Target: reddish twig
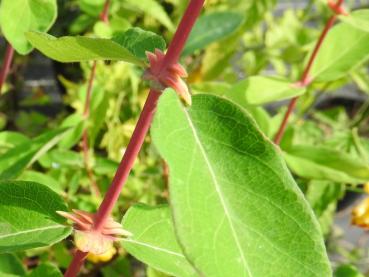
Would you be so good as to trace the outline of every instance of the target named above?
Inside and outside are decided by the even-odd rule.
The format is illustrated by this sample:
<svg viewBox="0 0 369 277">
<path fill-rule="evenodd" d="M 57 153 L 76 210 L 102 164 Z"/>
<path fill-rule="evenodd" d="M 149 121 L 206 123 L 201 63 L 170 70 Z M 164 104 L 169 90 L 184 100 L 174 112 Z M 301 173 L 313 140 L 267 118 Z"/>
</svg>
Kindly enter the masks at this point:
<svg viewBox="0 0 369 277">
<path fill-rule="evenodd" d="M 89 253 L 85 253 L 78 250 L 75 251 L 74 257 L 72 261 L 64 275 L 64 277 L 73 277 L 77 276 L 81 267 L 82 267 L 83 263 L 86 258 L 88 254 Z"/>
<path fill-rule="evenodd" d="M 89 150 L 88 133 L 88 129 L 86 126 L 83 131 L 82 140 L 81 142 L 83 154 L 85 168 L 89 179 L 91 183 L 91 187 L 94 194 L 99 198 L 101 194 L 98 186 L 94 177 L 93 171 L 92 170 L 90 166 L 89 157 Z M 89 78 L 88 85 L 87 89 L 83 115 L 84 119 L 88 119 L 90 114 L 90 110 L 91 96 L 93 88 L 94 78 L 95 80 L 97 62 L 95 61 L 94 60 L 91 70 Z"/>
<path fill-rule="evenodd" d="M 99 231 L 103 227 L 105 222 L 110 215 L 120 195 L 122 189 L 133 166 L 133 164 L 141 148 L 151 123 L 161 92 L 153 89 L 151 89 L 139 119 L 125 153 L 110 187 L 101 204 L 97 212 L 93 228 L 95 231 Z M 184 47 L 191 30 L 202 9 L 205 0 L 191 0 L 187 9 L 179 25 L 175 35 L 169 47 L 162 66 L 162 71 L 164 71 L 167 67 L 176 63 L 177 62 Z M 87 254 L 80 251 L 77 251 L 68 271 L 72 273 L 64 275 L 67 277 L 74 277 L 83 263 L 83 261 Z"/>
<path fill-rule="evenodd" d="M 109 14 L 110 2 L 110 0 L 106 0 L 104 6 L 102 13 L 100 15 L 100 20 L 106 23 L 109 23 L 109 17 L 108 19 Z"/>
<path fill-rule="evenodd" d="M 90 182 L 93 193 L 99 198 L 101 194 L 99 188 L 94 177 L 94 175 L 90 165 L 89 158 L 89 149 L 88 134 L 88 130 L 86 126 L 83 131 L 82 140 L 81 142 L 83 154 L 85 168 Z M 96 74 L 96 70 L 97 62 L 94 60 L 91 70 L 88 82 L 88 86 L 87 88 L 85 102 L 83 115 L 86 120 L 88 120 L 90 113 L 90 108 L 91 98 L 93 87 L 94 82 Z M 106 0 L 104 6 L 102 13 L 100 15 L 100 19 L 108 24 L 108 16 L 110 4 L 110 0 Z"/>
<path fill-rule="evenodd" d="M 13 58 L 14 54 L 14 48 L 9 44 L 8 43 L 5 54 L 2 67 L 0 73 L 0 94 L 1 96 L 2 88 L 8 75 Z"/>
<path fill-rule="evenodd" d="M 337 19 L 338 14 L 346 14 L 342 6 L 344 0 L 338 0 L 336 4 L 330 4 L 331 9 L 336 13 L 330 17 L 325 26 L 312 53 L 300 79 L 298 83 L 299 86 L 304 87 L 308 86 L 311 82 L 310 76 L 311 69 L 322 46 L 330 30 L 333 26 Z M 274 141 L 278 146 L 282 139 L 288 124 L 289 119 L 296 106 L 299 97 L 295 97 L 290 101 L 289 105 L 279 129 L 275 137 Z"/>
</svg>

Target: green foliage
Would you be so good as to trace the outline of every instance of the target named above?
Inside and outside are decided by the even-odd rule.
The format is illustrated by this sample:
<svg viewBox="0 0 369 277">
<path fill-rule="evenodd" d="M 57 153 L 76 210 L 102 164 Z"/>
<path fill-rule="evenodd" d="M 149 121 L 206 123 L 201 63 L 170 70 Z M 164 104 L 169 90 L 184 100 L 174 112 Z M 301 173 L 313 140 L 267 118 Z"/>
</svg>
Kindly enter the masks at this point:
<svg viewBox="0 0 369 277">
<path fill-rule="evenodd" d="M 363 277 L 364 275 L 360 273 L 358 269 L 352 265 L 348 265 L 343 265 L 336 269 L 334 276 L 337 277 Z"/>
<path fill-rule="evenodd" d="M 0 179 L 5 180 L 14 178 L 21 174 L 23 170 L 31 165 L 50 149 L 58 143 L 62 139 L 66 131 L 65 127 L 60 129 L 54 130 L 46 132 L 32 140 L 21 143 L 14 147 L 10 149 L 2 155 L 0 162 Z"/>
<path fill-rule="evenodd" d="M 19 53 L 24 55 L 29 53 L 32 49 L 32 47 L 25 37 L 25 33 L 29 31 L 37 31 L 44 32 L 48 31 L 55 21 L 57 16 L 57 5 L 56 0 L 2 0 L 0 8 L 0 24 L 2 32 L 6 38 Z"/>
<path fill-rule="evenodd" d="M 137 57 L 141 59 L 146 59 L 146 51 L 150 52 L 154 52 L 155 49 L 159 49 L 163 51 L 166 47 L 166 44 L 163 38 L 151 32 L 145 31 L 139 28 L 132 28 L 123 33 L 120 33 L 114 36 L 113 40 L 127 49 Z"/>
<path fill-rule="evenodd" d="M 0 191 L 2 196 L 0 200 L 0 224 L 1 228 L 0 239 L 0 253 L 24 250 L 53 244 L 67 237 L 71 233 L 71 228 L 64 225 L 65 220 L 56 214 L 56 210 L 65 211 L 67 208 L 62 199 L 54 192 L 48 188 L 38 183 L 19 181 L 4 181 L 0 183 Z"/>
<path fill-rule="evenodd" d="M 173 32 L 174 30 L 174 26 L 171 20 L 168 16 L 166 12 L 163 8 L 157 1 L 153 0 L 142 0 L 138 1 L 134 0 L 126 0 L 124 1 L 128 3 L 135 8 L 143 12 L 149 16 L 154 18 L 164 25 L 169 30 Z"/>
<path fill-rule="evenodd" d="M 253 76 L 234 85 L 230 90 L 225 96 L 230 99 L 243 106 L 252 105 L 260 105 L 272 102 L 288 99 L 302 95 L 306 92 L 306 88 L 300 87 L 296 84 L 292 84 L 291 82 L 284 80 L 267 77 L 257 76 Z"/>
<path fill-rule="evenodd" d="M 27 277 L 61 277 L 63 276 L 59 269 L 55 266 L 49 263 L 44 263 L 40 265 L 29 274 L 28 273 Z"/>
<path fill-rule="evenodd" d="M 183 51 L 184 57 L 193 53 L 197 50 L 203 49 L 210 44 L 225 38 L 237 30 L 240 26 L 243 21 L 243 16 L 238 13 L 230 12 L 216 12 L 209 14 L 207 14 L 199 18 L 192 31 L 189 38 L 184 50 Z"/>
<path fill-rule="evenodd" d="M 172 91 L 166 91 L 160 101 L 153 128 L 154 143 L 170 166 L 170 193 L 174 222 L 178 238 L 187 256 L 201 273 L 211 276 L 235 276 L 248 275 L 266 276 L 273 274 L 321 276 L 329 275 L 330 270 L 319 228 L 312 213 L 285 166 L 280 155 L 269 141 L 262 135 L 248 115 L 231 103 L 216 97 L 203 95 L 193 97 L 193 104 L 189 109 L 185 109 Z M 274 262 L 265 266 L 266 259 Z"/>
<path fill-rule="evenodd" d="M 356 159 L 345 153 L 324 147 L 311 146 L 307 145 L 297 145 L 290 149 L 285 154 L 285 158 L 287 163 L 293 172 L 300 176 L 308 179 L 325 180 L 355 184 L 366 182 L 369 178 L 369 167 L 366 161 Z"/>
<path fill-rule="evenodd" d="M 340 20 L 341 20 L 346 23 L 351 25 L 356 28 L 360 29 L 364 31 L 369 32 L 369 11 L 368 9 L 364 9 L 362 10 L 358 10 L 349 14 L 350 15 L 344 15 L 340 16 Z"/>
<path fill-rule="evenodd" d="M 312 81 L 304 88 L 297 83 L 326 20 L 332 15 L 325 1 L 311 1 L 306 5 L 279 4 L 284 10 L 273 11 L 276 0 L 208 0 L 183 52 L 181 62 L 189 74 L 187 82 L 194 97 L 193 107 L 183 107 L 170 90 L 163 92 L 152 134 L 147 137 L 113 213 L 114 219 L 126 212 L 122 225 L 134 235 L 115 245 L 117 252 L 113 260 L 98 264 L 86 264 L 84 274 L 108 277 L 145 275 L 149 277 L 190 276 L 330 276 L 327 253 L 336 276 L 363 276 L 359 271 L 368 272 L 365 249 L 346 249 L 342 231 L 336 228 L 336 216 L 342 197 L 345 204 L 348 191 L 360 192 L 369 178 L 368 99 L 369 88 L 368 65 L 368 10 L 354 9 L 349 16 L 338 16 L 339 20 L 323 43 L 311 72 Z M 57 267 L 66 269 L 72 258 L 72 243 L 68 240 L 49 246 L 67 236 L 71 231 L 54 210 L 79 209 L 94 213 L 102 200 L 91 188 L 94 182 L 104 196 L 130 140 L 148 92 L 147 82 L 140 81 L 147 64 L 145 52 L 158 48 L 165 51 L 189 1 L 173 0 L 110 1 L 109 22 L 98 20 L 106 0 L 84 0 L 58 1 L 59 17 L 49 36 L 46 32 L 55 18 L 56 6 L 54 1 L 2 0 L 0 10 L 0 23 L 4 37 L 21 53 L 32 50 L 24 34 L 42 53 L 56 60 L 75 64 L 59 64 L 35 54 L 26 58 L 16 55 L 5 90 L 7 94 L 0 97 L 0 221 L 0 252 L 16 252 L 0 254 L 0 276 L 62 276 Z M 295 110 L 291 115 L 279 149 L 271 144 L 284 116 L 288 99 L 299 97 Z M 97 61 L 95 77 L 93 81 L 89 118 L 83 116 L 93 61 Z M 80 147 L 84 129 L 88 135 L 88 154 Z M 25 269 L 20 260 L 26 262 L 38 258 L 38 267 Z M 134 257 L 148 265 L 145 269 Z M 57 86 L 63 93 L 55 94 Z M 343 214 L 349 214 L 350 206 Z"/>
<path fill-rule="evenodd" d="M 328 35 L 326 40 L 320 51 L 312 68 L 311 75 L 310 77 L 317 82 L 322 82 L 333 81 L 344 76 L 349 72 L 366 61 L 369 57 L 368 48 L 369 50 L 369 33 L 360 29 L 358 29 L 349 24 L 341 23 L 333 28 Z M 354 11 L 352 15 L 356 15 Z"/>
<path fill-rule="evenodd" d="M 143 59 L 145 51 L 151 51 L 156 48 L 162 49 L 166 46 L 164 42 L 158 35 L 135 28 L 126 32 L 123 36 L 117 36 L 115 40 L 86 37 L 66 37 L 56 38 L 48 34 L 35 32 L 29 32 L 26 36 L 32 45 L 46 55 L 60 62 L 77 62 L 95 60 L 114 60 L 123 61 L 139 65 L 144 65 Z"/>
<path fill-rule="evenodd" d="M 128 239 L 123 241 L 123 246 L 129 253 L 153 267 L 170 275 L 179 276 L 197 276 L 194 270 L 185 257 L 180 246 L 178 245 L 175 233 L 170 210 L 168 206 L 151 207 L 143 205 L 137 205 L 130 208 L 123 219 L 123 228 L 131 232 L 134 235 Z"/>
<path fill-rule="evenodd" d="M 24 266 L 23 266 L 21 261 L 16 255 L 12 254 L 1 254 L 0 257 L 0 277 L 4 274 L 23 275 L 26 273 Z"/>
</svg>

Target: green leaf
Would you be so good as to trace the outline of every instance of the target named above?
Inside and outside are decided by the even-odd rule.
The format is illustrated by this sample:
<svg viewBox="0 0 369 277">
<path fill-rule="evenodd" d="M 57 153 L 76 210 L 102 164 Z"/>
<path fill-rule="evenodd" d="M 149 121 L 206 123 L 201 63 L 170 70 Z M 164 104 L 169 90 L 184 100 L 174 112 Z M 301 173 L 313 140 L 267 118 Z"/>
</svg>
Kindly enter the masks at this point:
<svg viewBox="0 0 369 277">
<path fill-rule="evenodd" d="M 109 263 L 109 266 L 106 266 L 101 269 L 102 272 L 104 277 L 115 277 L 130 276 L 134 275 L 132 273 L 130 262 L 127 257 L 123 258 L 124 257 L 118 257 L 118 258 L 113 261 L 114 262 Z"/>
<path fill-rule="evenodd" d="M 66 212 L 67 208 L 62 199 L 54 192 L 46 186 L 34 182 L 14 181 L 1 181 L 0 186 L 0 253 L 19 251 L 38 247 L 47 246 L 62 240 L 70 234 L 72 228 L 64 226 L 65 220 L 55 213 L 59 210 Z"/>
<path fill-rule="evenodd" d="M 14 147 L 15 146 L 31 140 L 24 135 L 20 133 L 9 131 L 2 131 L 4 132 L 0 132 L 0 148 L 5 148 L 5 149 Z"/>
<path fill-rule="evenodd" d="M 66 131 L 65 127 L 60 129 L 54 130 L 45 133 L 31 140 L 21 144 L 9 150 L 1 156 L 0 163 L 0 180 L 9 179 L 15 178 L 21 174 L 24 169 L 32 165 L 36 161 L 45 153 L 58 143 L 63 137 Z"/>
<path fill-rule="evenodd" d="M 147 277 L 171 277 L 166 274 L 156 270 L 151 267 L 149 267 L 146 269 L 146 273 Z"/>
<path fill-rule="evenodd" d="M 175 28 L 171 20 L 164 9 L 158 2 L 159 1 L 151 0 L 126 0 L 125 2 L 129 3 L 129 4 L 145 13 L 146 14 L 156 19 L 157 20 L 166 27 L 169 31 L 173 32 Z"/>
<path fill-rule="evenodd" d="M 0 277 L 4 274 L 22 275 L 26 274 L 26 272 L 21 261 L 16 255 L 12 254 L 6 254 L 1 254 L 0 257 Z"/>
<path fill-rule="evenodd" d="M 170 167 L 170 198 L 177 237 L 187 257 L 204 276 L 231 276 L 330 276 L 330 268 L 319 226 L 308 204 L 286 167 L 280 154 L 273 144 L 259 131 L 254 122 L 243 110 L 226 100 L 211 95 L 196 95 L 190 108 L 185 108 L 172 91 L 168 90 L 161 97 L 152 130 L 153 141 Z"/>
<path fill-rule="evenodd" d="M 334 275 L 336 277 L 364 277 L 364 276 L 355 266 L 347 264 L 348 265 L 342 265 L 337 268 Z"/>
<path fill-rule="evenodd" d="M 186 276 L 197 276 L 193 268 L 188 262 L 183 254 L 181 249 L 177 242 L 172 221 L 170 210 L 168 206 L 151 207 L 144 205 L 135 205 L 128 210 L 123 219 L 123 228 L 131 232 L 133 235 L 132 237 L 123 241 L 124 248 L 132 255 L 151 266 L 170 275 L 185 277 Z"/>
<path fill-rule="evenodd" d="M 302 88 L 295 85 L 288 81 L 269 77 L 257 76 L 252 76 L 234 85 L 226 95 L 226 97 L 230 99 L 243 106 L 246 105 L 260 105 L 268 103 L 287 99 L 302 95 L 306 92 L 306 88 Z"/>
<path fill-rule="evenodd" d="M 38 32 L 28 32 L 26 35 L 31 44 L 45 55 L 60 62 L 78 62 L 94 60 L 115 60 L 128 62 L 142 66 L 144 63 L 139 58 L 134 56 L 130 51 L 112 40 L 106 39 L 77 36 L 76 37 L 68 36 L 57 38 L 47 34 Z"/>
<path fill-rule="evenodd" d="M 59 269 L 55 266 L 49 263 L 45 263 L 41 264 L 29 274 L 28 273 L 27 277 L 61 277 L 63 276 Z"/>
<path fill-rule="evenodd" d="M 152 52 L 156 49 L 164 50 L 166 47 L 166 43 L 164 39 L 153 32 L 145 31 L 139 28 L 131 28 L 125 32 L 116 34 L 112 39 L 119 44 L 127 49 L 137 57 L 141 59 L 146 59 L 146 51 Z"/>
<path fill-rule="evenodd" d="M 260 128 L 268 137 L 270 133 L 270 123 L 271 119 L 267 111 L 263 107 L 255 106 L 248 104 L 245 100 L 244 95 L 240 95 L 240 93 L 235 93 L 231 90 L 232 86 L 226 83 L 222 82 L 207 82 L 203 83 L 195 84 L 192 87 L 192 92 L 198 94 L 209 94 L 224 97 L 232 101 L 241 106 L 249 112 Z"/>
<path fill-rule="evenodd" d="M 25 37 L 25 33 L 29 31 L 39 31 L 44 32 L 48 31 L 55 21 L 57 16 L 57 5 L 56 0 L 2 0 L 0 8 L 0 26 L 5 37 L 15 49 L 15 50 L 21 54 L 28 54 L 32 49 L 32 47 Z"/>
<path fill-rule="evenodd" d="M 62 129 L 63 128 L 69 128 L 62 140 L 58 143 L 58 146 L 63 149 L 69 149 L 71 148 L 80 142 L 83 134 L 83 131 L 86 125 L 86 121 L 84 119 L 81 115 L 75 113 L 65 118 L 61 124 Z"/>
<path fill-rule="evenodd" d="M 243 21 L 243 17 L 241 14 L 233 12 L 213 12 L 213 13 L 204 15 L 199 18 L 190 34 L 188 41 L 185 47 L 183 53 L 183 57 L 191 54 L 198 50 L 203 49 L 210 44 L 218 41 L 225 38 L 230 35 L 241 25 Z"/>
<path fill-rule="evenodd" d="M 305 145 L 299 145 L 287 150 L 284 154 L 287 164 L 294 173 L 300 176 L 308 179 L 327 180 L 344 183 L 351 183 L 356 184 L 369 181 L 369 167 L 366 162 L 352 157 L 344 152 L 324 147 L 320 147 Z"/>
<path fill-rule="evenodd" d="M 322 82 L 326 82 L 335 80 L 345 76 L 352 70 L 364 62 L 369 58 L 369 33 L 356 28 L 349 24 L 341 23 L 334 27 L 329 33 L 323 45 L 316 58 L 316 60 L 312 67 L 310 77 L 315 81 Z M 356 15 L 354 11 L 352 15 Z"/>
<path fill-rule="evenodd" d="M 341 184 L 334 183 L 330 181 L 324 181 L 314 180 L 309 183 L 306 193 L 305 192 L 306 197 L 314 211 L 314 212 L 318 219 L 323 233 L 324 235 L 328 235 L 331 229 L 337 205 L 337 201 L 344 195 L 345 189 Z"/>
<path fill-rule="evenodd" d="M 364 9 L 360 10 L 357 10 L 353 12 L 346 16 L 344 15 L 342 15 L 339 17 L 342 22 L 349 24 L 354 27 L 360 29 L 364 31 L 369 32 L 369 9 Z"/>
<path fill-rule="evenodd" d="M 54 191 L 59 194 L 63 194 L 64 193 L 59 184 L 52 176 L 36 171 L 31 170 L 27 170 L 23 172 L 23 173 L 19 178 L 19 180 L 26 181 L 35 182 L 39 183 L 48 187 Z"/>
</svg>

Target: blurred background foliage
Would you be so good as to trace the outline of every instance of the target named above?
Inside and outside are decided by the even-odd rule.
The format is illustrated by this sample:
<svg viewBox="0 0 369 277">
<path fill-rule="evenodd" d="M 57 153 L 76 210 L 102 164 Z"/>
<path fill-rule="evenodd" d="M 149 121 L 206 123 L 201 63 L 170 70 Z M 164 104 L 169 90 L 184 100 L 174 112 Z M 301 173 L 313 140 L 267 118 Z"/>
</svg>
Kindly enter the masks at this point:
<svg viewBox="0 0 369 277">
<path fill-rule="evenodd" d="M 61 64 L 47 59 L 35 51 L 29 56 L 16 56 L 11 75 L 0 100 L 0 152 L 4 153 L 38 139 L 49 130 L 64 127 L 68 128 L 65 135 L 50 149 L 41 148 L 29 154 L 33 158 L 17 176 L 21 180 L 39 181 L 62 195 L 72 208 L 94 211 L 102 199 L 91 191 L 91 178 L 86 171 L 80 144 L 83 127 L 88 128 L 91 153 L 88 162 L 93 171 L 93 177 L 103 195 L 109 185 L 130 138 L 148 92 L 148 83 L 140 81 L 143 71 L 134 65 L 120 62 L 98 62 L 91 103 L 91 116 L 87 121 L 83 119 L 84 100 L 92 63 Z M 367 166 L 369 157 L 368 117 L 369 111 L 369 74 L 367 62 L 339 80 L 315 84 L 301 98 L 281 145 L 287 163 L 312 206 L 322 227 L 337 276 L 362 276 L 358 275 L 338 275 L 346 272 L 369 271 L 367 237 L 360 237 L 358 245 L 346 240 L 344 232 L 351 233 L 347 222 L 345 230 L 334 224 L 337 213 L 351 213 L 351 202 L 365 194 L 364 185 L 369 179 L 361 170 Z M 188 81 L 193 93 L 210 93 L 223 95 L 238 81 L 254 75 L 279 75 L 292 83 L 299 79 L 307 56 L 331 13 L 324 0 L 294 1 L 258 0 L 207 0 L 203 16 L 222 11 L 233 11 L 241 16 L 227 35 L 201 49 L 193 49 L 181 59 L 189 74 Z M 71 35 L 84 35 L 111 38 L 117 33 L 134 26 L 160 34 L 169 43 L 187 3 L 181 0 L 114 0 L 111 5 L 109 25 L 98 20 L 105 0 L 59 0 L 57 22 L 49 33 L 56 36 Z M 134 203 L 159 204 L 167 201 L 168 169 L 157 153 L 148 136 L 115 211 L 115 217 L 121 217 L 125 210 Z M 92 257 L 84 270 L 85 276 L 165 276 L 151 269 L 146 269 L 117 246 L 117 250 L 103 260 Z M 240 105 L 249 111 L 267 136 L 273 139 L 286 109 L 286 101 L 260 106 L 250 106 L 239 100 Z M 47 249 L 27 251 L 18 255 L 32 267 L 40 261 L 52 261 L 65 268 L 71 259 L 69 251 L 73 244 L 70 240 Z M 369 7 L 368 1 L 346 1 L 351 10 Z M 199 34 L 208 32 L 210 27 L 204 24 Z M 218 25 L 228 23 L 218 18 Z"/>
</svg>

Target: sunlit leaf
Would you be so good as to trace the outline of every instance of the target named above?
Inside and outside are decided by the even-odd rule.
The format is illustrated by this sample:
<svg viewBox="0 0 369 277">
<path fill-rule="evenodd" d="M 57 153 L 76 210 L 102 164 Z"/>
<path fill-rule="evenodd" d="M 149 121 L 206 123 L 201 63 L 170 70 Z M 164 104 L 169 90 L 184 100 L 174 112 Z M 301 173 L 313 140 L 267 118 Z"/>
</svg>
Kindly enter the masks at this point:
<svg viewBox="0 0 369 277">
<path fill-rule="evenodd" d="M 369 33 L 345 23 L 340 23 L 330 31 L 319 52 L 313 65 L 310 76 L 312 80 L 324 82 L 332 81 L 345 76 L 352 70 L 364 62 L 369 59 Z M 356 14 L 353 11 L 353 16 Z"/>
<path fill-rule="evenodd" d="M 356 28 L 360 29 L 364 31 L 369 32 L 369 9 L 364 9 L 362 10 L 358 10 L 353 12 L 348 15 L 341 15 L 339 19 L 346 23 L 351 25 Z"/>
<path fill-rule="evenodd" d="M 168 90 L 161 97 L 152 129 L 154 143 L 168 164 L 170 173 L 170 198 L 177 237 L 188 259 L 205 276 L 320 276 L 330 276 L 330 267 L 319 226 L 309 206 L 285 165 L 280 152 L 265 137 L 256 126 L 254 122 L 243 110 L 226 100 L 208 95 L 196 95 L 190 108 L 184 107 L 172 91 Z"/>
<path fill-rule="evenodd" d="M 344 152 L 324 147 L 305 145 L 299 145 L 287 150 L 284 155 L 288 165 L 294 173 L 302 177 L 310 179 L 323 180 L 327 180 L 339 182 L 344 182 L 357 184 L 358 183 L 369 181 L 369 167 L 366 162 L 352 157 Z"/>
<path fill-rule="evenodd" d="M 230 90 L 225 96 L 230 99 L 241 105 L 259 105 L 282 100 L 289 99 L 294 97 L 299 96 L 305 93 L 306 89 L 299 86 L 288 81 L 269 77 L 257 76 L 252 76 L 234 85 Z"/>
<path fill-rule="evenodd" d="M 44 32 L 48 31 L 56 19 L 57 15 L 57 5 L 56 0 L 2 0 L 0 7 L 0 23 L 1 29 L 5 37 L 20 54 L 27 54 L 32 50 L 32 46 L 25 37 L 25 33 L 29 31 L 39 31 Z"/>
</svg>

